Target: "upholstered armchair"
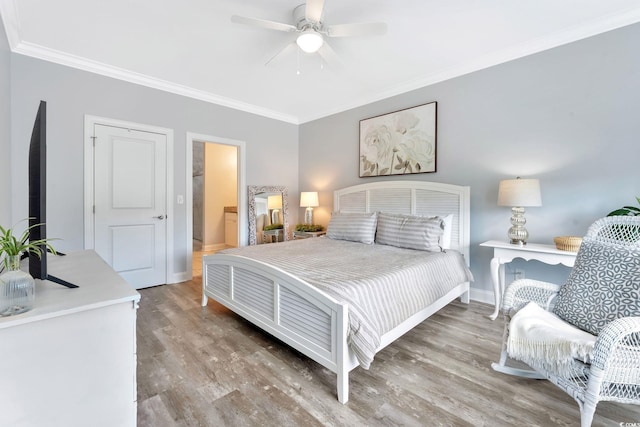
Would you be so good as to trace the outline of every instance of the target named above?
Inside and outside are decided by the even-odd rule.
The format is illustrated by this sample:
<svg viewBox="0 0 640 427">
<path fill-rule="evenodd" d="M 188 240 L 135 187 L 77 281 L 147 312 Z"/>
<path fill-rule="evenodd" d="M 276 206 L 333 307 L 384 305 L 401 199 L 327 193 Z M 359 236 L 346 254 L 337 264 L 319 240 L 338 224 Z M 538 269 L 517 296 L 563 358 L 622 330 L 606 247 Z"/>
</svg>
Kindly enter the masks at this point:
<svg viewBox="0 0 640 427">
<path fill-rule="evenodd" d="M 579 405 L 582 427 L 591 426 L 598 401 L 612 401 L 640 405 L 640 217 L 618 216 L 603 218 L 592 224 L 583 240 L 567 282 L 562 287 L 555 284 L 525 279 L 512 282 L 505 291 L 502 308 L 505 321 L 504 340 L 500 363 L 494 365 L 494 369 L 501 372 L 533 378 L 546 378 L 573 397 Z M 535 370 L 519 369 L 508 366 L 509 358 L 523 362 Z"/>
</svg>

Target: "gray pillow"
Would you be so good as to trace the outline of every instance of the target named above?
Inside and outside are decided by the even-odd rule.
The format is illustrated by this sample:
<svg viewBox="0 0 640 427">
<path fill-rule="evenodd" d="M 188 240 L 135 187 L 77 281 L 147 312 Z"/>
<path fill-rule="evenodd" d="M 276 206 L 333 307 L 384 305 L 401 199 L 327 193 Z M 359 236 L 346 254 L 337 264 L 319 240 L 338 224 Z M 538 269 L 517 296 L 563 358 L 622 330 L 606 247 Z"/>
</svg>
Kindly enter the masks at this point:
<svg viewBox="0 0 640 427">
<path fill-rule="evenodd" d="M 640 316 L 640 250 L 619 245 L 600 243 L 591 238 L 584 238 L 577 255 L 575 264 L 566 283 L 560 289 L 552 312 L 566 321 L 596 336 L 605 325 L 618 318 L 633 316 Z"/>
<path fill-rule="evenodd" d="M 440 240 L 444 230 L 444 220 L 438 216 L 430 217 L 416 216 L 396 214 L 389 214 L 380 212 L 378 216 L 378 222 L 376 236 L 376 243 L 404 248 L 435 252 L 441 252 Z"/>
<path fill-rule="evenodd" d="M 334 212 L 327 227 L 326 237 L 337 240 L 345 240 L 359 242 L 367 244 L 374 244 L 377 218 L 377 213 L 350 213 Z"/>
</svg>

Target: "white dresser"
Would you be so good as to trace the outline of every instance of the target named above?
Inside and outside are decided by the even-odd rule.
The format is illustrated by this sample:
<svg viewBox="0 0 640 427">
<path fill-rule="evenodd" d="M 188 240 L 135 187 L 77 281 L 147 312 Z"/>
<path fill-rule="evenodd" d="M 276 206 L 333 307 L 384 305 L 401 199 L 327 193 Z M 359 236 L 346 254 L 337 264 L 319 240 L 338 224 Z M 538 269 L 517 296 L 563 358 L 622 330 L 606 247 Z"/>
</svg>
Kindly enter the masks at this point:
<svg viewBox="0 0 640 427">
<path fill-rule="evenodd" d="M 62 256 L 48 256 L 48 273 L 77 285 L 78 289 L 70 289 L 48 281 L 37 281 L 34 309 L 16 316 L 0 318 L 0 403 L 2 410 L 0 425 L 15 426 L 135 426 L 137 414 L 136 403 L 136 312 L 140 295 L 116 273 L 93 251 L 81 251 Z"/>
</svg>

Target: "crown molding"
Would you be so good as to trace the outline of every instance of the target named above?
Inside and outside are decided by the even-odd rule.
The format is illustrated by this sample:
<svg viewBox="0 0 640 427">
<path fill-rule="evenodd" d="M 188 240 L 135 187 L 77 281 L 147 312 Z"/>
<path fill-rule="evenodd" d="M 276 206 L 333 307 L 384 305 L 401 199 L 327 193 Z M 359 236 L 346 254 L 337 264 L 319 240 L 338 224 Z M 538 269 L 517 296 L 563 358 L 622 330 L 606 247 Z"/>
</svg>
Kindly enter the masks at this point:
<svg viewBox="0 0 640 427">
<path fill-rule="evenodd" d="M 13 51 L 20 41 L 20 36 L 19 21 L 14 0 L 0 0 L 0 17 L 2 19 L 10 49 Z"/>
<path fill-rule="evenodd" d="M 224 97 L 183 85 L 152 77 L 139 73 L 88 59 L 27 42 L 19 42 L 16 47 L 11 50 L 15 53 L 23 55 L 113 78 L 183 96 L 265 117 L 294 124 L 300 124 L 297 117 Z"/>
</svg>

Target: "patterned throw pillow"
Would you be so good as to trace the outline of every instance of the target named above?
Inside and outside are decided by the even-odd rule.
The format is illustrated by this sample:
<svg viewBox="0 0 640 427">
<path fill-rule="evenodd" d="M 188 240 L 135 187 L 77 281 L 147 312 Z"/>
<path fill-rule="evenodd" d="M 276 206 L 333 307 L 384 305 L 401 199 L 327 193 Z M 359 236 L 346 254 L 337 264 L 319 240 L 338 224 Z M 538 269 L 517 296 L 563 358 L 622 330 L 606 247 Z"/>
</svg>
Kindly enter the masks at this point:
<svg viewBox="0 0 640 427">
<path fill-rule="evenodd" d="M 376 235 L 376 243 L 381 244 L 405 248 L 436 252 L 441 252 L 440 238 L 443 234 L 444 228 L 444 223 L 442 218 L 438 217 L 427 217 L 395 214 L 379 213 L 378 218 L 378 223 Z"/>
<path fill-rule="evenodd" d="M 605 325 L 618 318 L 633 316 L 640 316 L 640 250 L 616 245 L 599 243 L 590 238 L 584 238 L 580 247 L 574 267 L 567 281 L 560 289 L 553 312 L 561 318 L 579 328 L 596 335 L 600 332 Z"/>
<path fill-rule="evenodd" d="M 352 213 L 334 212 L 328 225 L 326 237 L 337 240 L 345 240 L 359 242 L 367 244 L 374 244 L 377 218 L 377 213 Z"/>
</svg>

